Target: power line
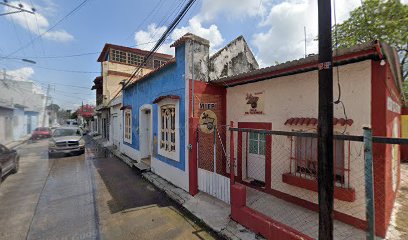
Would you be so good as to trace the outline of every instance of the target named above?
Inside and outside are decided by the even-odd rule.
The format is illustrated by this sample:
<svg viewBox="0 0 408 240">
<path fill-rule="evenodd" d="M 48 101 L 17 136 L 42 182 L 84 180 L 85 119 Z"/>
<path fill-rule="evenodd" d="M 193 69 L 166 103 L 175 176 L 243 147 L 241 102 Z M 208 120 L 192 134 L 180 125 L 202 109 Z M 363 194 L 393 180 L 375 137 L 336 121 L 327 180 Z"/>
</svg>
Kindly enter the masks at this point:
<svg viewBox="0 0 408 240">
<path fill-rule="evenodd" d="M 197 0 L 189 0 L 189 1 L 184 7 L 181 11 L 162 35 L 158 42 L 155 45 L 144 59 L 143 63 L 139 65 L 139 66 L 128 79 L 124 82 L 123 87 L 124 88 L 128 85 L 146 62 L 163 43 L 169 35 L 175 28 L 195 2 Z M 119 95 L 120 91 L 119 91 L 114 95 L 116 96 L 112 97 L 108 104 Z"/>
<path fill-rule="evenodd" d="M 101 52 L 102 51 L 98 51 L 94 52 L 80 53 L 75 54 L 65 55 L 47 56 L 33 56 L 25 57 L 23 58 L 32 59 L 49 59 L 68 58 L 79 57 L 83 56 L 100 54 Z M 157 40 L 153 40 L 148 42 L 137 44 L 129 46 L 130 48 L 145 45 L 157 42 Z M 24 57 L 17 57 L 13 58 L 7 57 L 0 57 L 0 59 L 20 59 Z"/>
<path fill-rule="evenodd" d="M 53 29 L 67 18 L 74 13 L 80 9 L 85 3 L 89 1 L 90 0 L 85 0 L 82 2 L 63 17 L 53 25 L 45 31 L 32 40 L 26 44 L 22 46 L 8 55 L 6 56 L 9 57 L 13 55 L 18 52 L 34 43 L 36 40 L 40 38 Z"/>
<path fill-rule="evenodd" d="M 84 71 L 76 70 L 60 69 L 52 68 L 41 66 L 36 65 L 33 67 L 37 67 L 43 69 L 54 71 L 62 72 L 79 73 L 91 74 L 100 73 L 99 71 Z"/>
<path fill-rule="evenodd" d="M 153 13 L 154 12 L 159 10 L 159 5 L 161 4 L 162 0 L 159 0 L 158 2 L 148 14 L 140 23 L 134 31 L 132 31 L 132 33 L 127 36 L 126 39 L 127 39 L 138 30 L 139 30 L 141 26 L 143 26 L 146 21 Z"/>
<path fill-rule="evenodd" d="M 91 74 L 100 73 L 99 71 L 86 71 L 78 70 L 64 69 L 60 69 L 43 66 L 41 66 L 36 64 L 31 67 L 35 68 L 39 68 L 53 71 L 62 72 L 79 73 Z M 17 61 L 22 60 L 26 62 L 33 62 L 27 59 L 10 58 L 6 58 L 10 60 Z"/>
</svg>

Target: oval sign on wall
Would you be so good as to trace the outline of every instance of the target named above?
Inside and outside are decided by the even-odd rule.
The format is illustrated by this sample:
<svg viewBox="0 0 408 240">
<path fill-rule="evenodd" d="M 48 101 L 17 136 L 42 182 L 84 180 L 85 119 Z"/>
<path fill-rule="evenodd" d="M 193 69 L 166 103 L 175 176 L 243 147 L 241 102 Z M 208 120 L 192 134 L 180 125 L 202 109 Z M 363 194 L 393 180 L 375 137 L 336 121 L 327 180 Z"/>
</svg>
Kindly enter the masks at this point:
<svg viewBox="0 0 408 240">
<path fill-rule="evenodd" d="M 211 110 L 207 110 L 201 113 L 199 121 L 200 129 L 203 133 L 208 133 L 206 134 L 212 133 L 217 125 L 217 117 L 215 113 Z"/>
</svg>

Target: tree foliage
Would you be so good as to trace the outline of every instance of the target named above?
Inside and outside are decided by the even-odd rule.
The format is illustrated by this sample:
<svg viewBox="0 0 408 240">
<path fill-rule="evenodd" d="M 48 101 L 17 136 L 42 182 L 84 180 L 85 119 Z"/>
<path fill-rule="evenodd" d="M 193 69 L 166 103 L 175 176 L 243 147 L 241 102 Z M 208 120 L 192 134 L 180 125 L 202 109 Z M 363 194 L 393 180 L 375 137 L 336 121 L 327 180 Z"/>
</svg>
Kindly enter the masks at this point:
<svg viewBox="0 0 408 240">
<path fill-rule="evenodd" d="M 335 25 L 333 31 L 333 41 L 336 47 L 340 48 L 352 46 L 358 44 L 375 40 L 379 40 L 387 43 L 394 47 L 398 52 L 400 59 L 403 76 L 404 81 L 408 80 L 408 5 L 403 4 L 398 0 L 364 0 L 361 6 L 353 10 L 350 14 L 350 18 L 340 24 Z"/>
</svg>

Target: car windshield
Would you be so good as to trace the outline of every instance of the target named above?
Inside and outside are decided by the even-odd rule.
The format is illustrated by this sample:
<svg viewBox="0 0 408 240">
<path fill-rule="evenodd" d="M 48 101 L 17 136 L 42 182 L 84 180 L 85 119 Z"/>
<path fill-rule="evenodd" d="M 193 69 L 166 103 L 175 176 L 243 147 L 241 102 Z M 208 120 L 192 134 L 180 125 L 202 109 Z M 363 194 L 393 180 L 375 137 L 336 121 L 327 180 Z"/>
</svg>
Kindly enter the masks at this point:
<svg viewBox="0 0 408 240">
<path fill-rule="evenodd" d="M 36 128 L 35 131 L 49 131 L 49 129 L 48 128 L 44 128 L 40 127 L 41 128 Z"/>
<path fill-rule="evenodd" d="M 56 129 L 53 134 L 54 137 L 69 136 L 81 136 L 81 133 L 79 129 Z"/>
</svg>

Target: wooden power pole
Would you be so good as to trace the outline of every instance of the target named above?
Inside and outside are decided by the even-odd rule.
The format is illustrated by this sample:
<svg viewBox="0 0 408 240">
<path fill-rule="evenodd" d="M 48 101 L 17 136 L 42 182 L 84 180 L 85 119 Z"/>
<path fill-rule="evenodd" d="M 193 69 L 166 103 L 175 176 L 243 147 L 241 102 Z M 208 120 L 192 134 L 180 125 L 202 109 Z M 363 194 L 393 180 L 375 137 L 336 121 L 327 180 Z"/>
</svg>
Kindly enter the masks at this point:
<svg viewBox="0 0 408 240">
<path fill-rule="evenodd" d="M 319 240 L 333 240 L 333 200 L 334 188 L 333 153 L 333 81 L 332 58 L 332 46 L 331 23 L 331 0 L 318 0 L 318 26 L 319 58 L 318 56 L 319 66 L 318 82 L 319 88 L 318 133 L 318 191 L 319 213 Z"/>
</svg>

